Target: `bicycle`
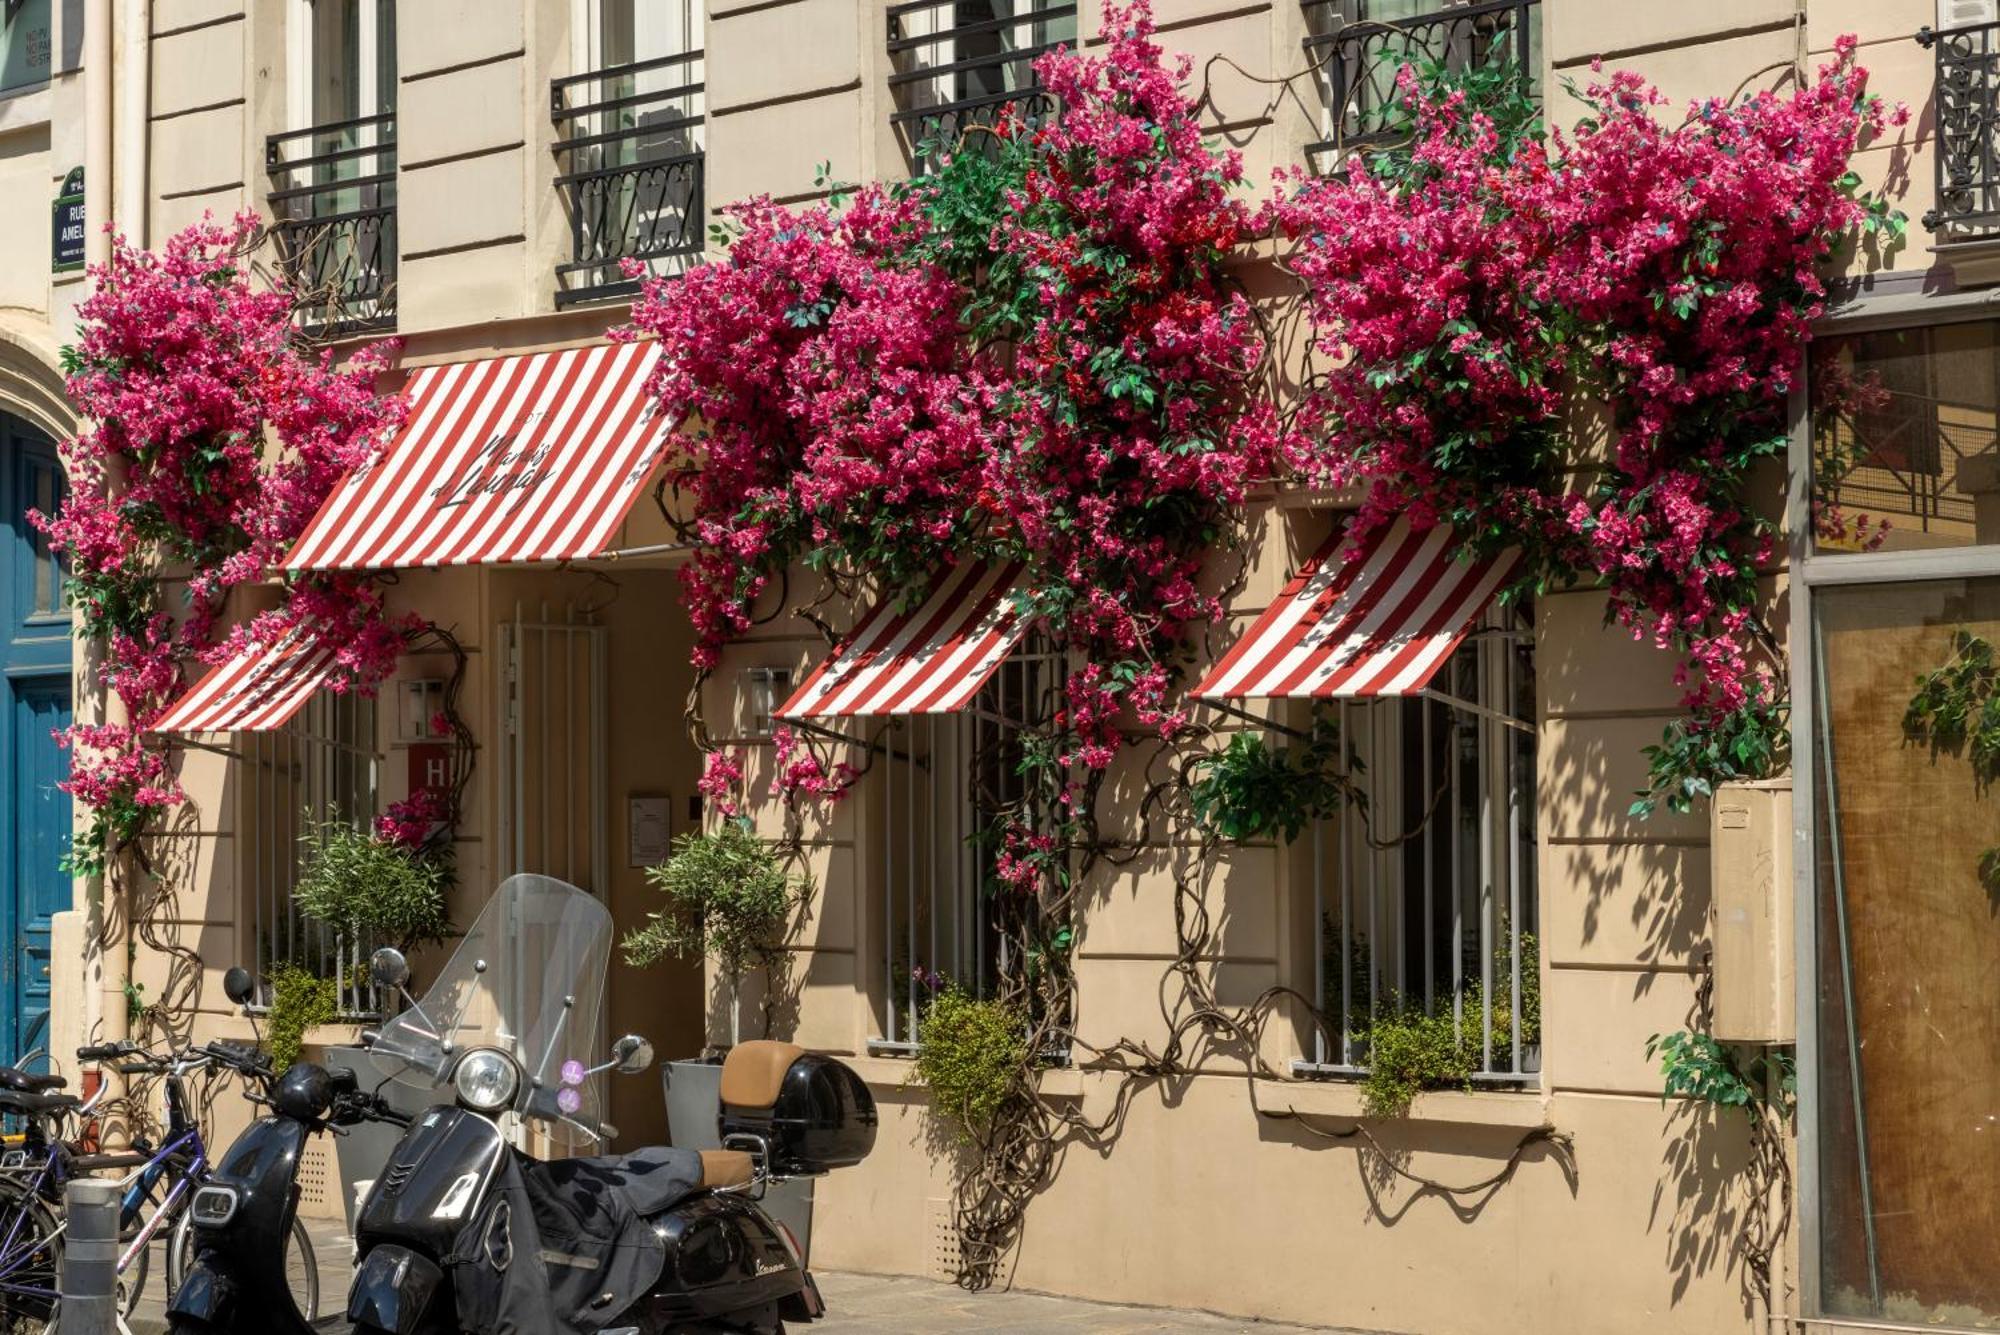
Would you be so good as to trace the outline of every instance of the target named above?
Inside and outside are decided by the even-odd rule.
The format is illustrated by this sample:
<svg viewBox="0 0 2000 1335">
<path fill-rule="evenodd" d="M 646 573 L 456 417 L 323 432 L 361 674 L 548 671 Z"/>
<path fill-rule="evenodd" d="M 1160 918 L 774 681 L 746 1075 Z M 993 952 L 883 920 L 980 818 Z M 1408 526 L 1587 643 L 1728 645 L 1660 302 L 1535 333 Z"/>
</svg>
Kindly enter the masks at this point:
<svg viewBox="0 0 2000 1335">
<path fill-rule="evenodd" d="M 129 1316 L 145 1287 L 151 1243 L 166 1230 L 165 1281 L 169 1297 L 186 1271 L 192 1230 L 187 1205 L 206 1175 L 211 1160 L 198 1122 L 192 1114 L 186 1086 L 187 1076 L 213 1065 L 232 1070 L 267 1091 L 275 1077 L 263 1055 L 246 1045 L 220 1042 L 160 1055 L 126 1042 L 80 1048 L 79 1060 L 107 1062 L 122 1075 L 163 1075 L 168 1113 L 167 1130 L 158 1148 L 138 1140 L 129 1153 L 90 1154 L 60 1133 L 68 1121 L 81 1128 L 102 1097 L 102 1089 L 86 1101 L 60 1092 L 61 1080 L 0 1068 L 0 1110 L 24 1115 L 28 1124 L 22 1147 L 0 1155 L 0 1332 L 54 1332 L 59 1308 L 55 1285 L 61 1260 L 63 1188 L 72 1177 L 129 1168 L 120 1182 L 121 1251 L 117 1261 L 121 1314 Z M 287 1271 L 303 1270 L 292 1286 L 301 1311 L 316 1317 L 318 1300 L 317 1263 L 303 1225 L 295 1222 Z"/>
</svg>

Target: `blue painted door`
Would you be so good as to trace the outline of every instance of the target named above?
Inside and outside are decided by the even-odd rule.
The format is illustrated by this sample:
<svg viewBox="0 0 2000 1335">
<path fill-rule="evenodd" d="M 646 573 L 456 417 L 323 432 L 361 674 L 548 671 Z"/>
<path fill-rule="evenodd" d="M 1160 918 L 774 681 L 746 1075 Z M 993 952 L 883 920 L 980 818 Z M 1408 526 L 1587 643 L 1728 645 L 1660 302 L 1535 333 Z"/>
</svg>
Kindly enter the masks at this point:
<svg viewBox="0 0 2000 1335">
<path fill-rule="evenodd" d="M 0 1059 L 8 1060 L 46 1043 L 51 972 L 50 919 L 71 905 L 71 880 L 62 868 L 71 833 L 71 800 L 55 786 L 66 770 L 66 758 L 52 735 L 71 721 L 71 624 L 62 598 L 62 571 L 43 538 L 26 524 L 29 508 L 51 510 L 61 496 L 62 472 L 52 443 L 19 421 L 0 413 L 0 535 L 0 699 L 0 772 L 7 788 L 0 807 L 0 991 Z"/>
</svg>

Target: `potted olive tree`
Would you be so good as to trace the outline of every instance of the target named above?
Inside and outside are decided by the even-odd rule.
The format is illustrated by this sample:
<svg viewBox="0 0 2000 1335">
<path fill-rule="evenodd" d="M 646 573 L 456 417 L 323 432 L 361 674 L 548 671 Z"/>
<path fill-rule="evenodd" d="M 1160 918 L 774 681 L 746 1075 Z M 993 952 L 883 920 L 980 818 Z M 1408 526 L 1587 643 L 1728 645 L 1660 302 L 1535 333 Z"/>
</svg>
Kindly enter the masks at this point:
<svg viewBox="0 0 2000 1335">
<path fill-rule="evenodd" d="M 811 890 L 808 880 L 788 872 L 774 849 L 754 834 L 747 821 L 730 818 L 712 832 L 691 832 L 678 837 L 666 862 L 647 870 L 647 880 L 663 894 L 665 902 L 621 942 L 627 964 L 647 968 L 670 956 L 696 962 L 712 958 L 728 990 L 731 1046 L 741 1041 L 741 982 L 749 968 L 770 966 L 795 905 Z M 719 1147 L 721 1058 L 704 1056 L 663 1063 L 671 1142 L 678 1147 L 700 1149 Z M 812 1187 L 809 1180 L 771 1193 L 766 1205 L 807 1245 Z"/>
</svg>

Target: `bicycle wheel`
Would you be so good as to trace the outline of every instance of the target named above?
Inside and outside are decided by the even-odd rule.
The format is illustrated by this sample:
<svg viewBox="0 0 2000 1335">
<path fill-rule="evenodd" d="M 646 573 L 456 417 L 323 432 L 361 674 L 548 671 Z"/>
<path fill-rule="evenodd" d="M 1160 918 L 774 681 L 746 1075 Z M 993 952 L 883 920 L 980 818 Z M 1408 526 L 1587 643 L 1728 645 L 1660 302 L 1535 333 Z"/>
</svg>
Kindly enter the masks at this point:
<svg viewBox="0 0 2000 1335">
<path fill-rule="evenodd" d="M 61 1238 L 55 1217 L 43 1200 L 14 1188 L 0 1188 L 0 1331 L 8 1335 L 36 1335 L 53 1327 L 57 1303 L 56 1290 L 61 1254 Z"/>
<path fill-rule="evenodd" d="M 320 1291 L 317 1259 L 309 1233 L 302 1219 L 295 1216 L 291 1226 L 291 1234 L 285 1257 L 287 1284 L 299 1315 L 308 1324 L 314 1323 L 319 1313 Z"/>
<path fill-rule="evenodd" d="M 168 1241 L 164 1272 L 165 1298 L 169 1304 L 185 1277 L 192 1258 L 192 1211 L 183 1210 L 171 1231 Z"/>
</svg>

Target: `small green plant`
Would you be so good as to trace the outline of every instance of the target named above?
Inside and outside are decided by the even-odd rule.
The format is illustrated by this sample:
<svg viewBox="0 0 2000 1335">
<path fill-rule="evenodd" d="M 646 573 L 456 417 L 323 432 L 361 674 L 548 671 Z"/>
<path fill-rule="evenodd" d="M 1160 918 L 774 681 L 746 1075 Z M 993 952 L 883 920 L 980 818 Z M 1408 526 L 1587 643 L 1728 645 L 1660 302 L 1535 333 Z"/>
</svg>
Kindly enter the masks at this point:
<svg viewBox="0 0 2000 1335">
<path fill-rule="evenodd" d="M 288 963 L 276 966 L 271 976 L 272 999 L 267 1018 L 266 1040 L 275 1068 L 282 1071 L 299 1059 L 306 1034 L 314 1027 L 334 1022 L 339 1017 L 339 995 L 337 981 L 318 976 L 300 966 Z"/>
<path fill-rule="evenodd" d="M 1026 1018 L 1018 1008 L 997 1000 L 976 998 L 955 985 L 947 985 L 930 1000 L 923 1013 L 913 1075 L 931 1091 L 933 1111 L 944 1118 L 961 1144 L 977 1144 L 1015 1088 L 1029 1058 Z"/>
<path fill-rule="evenodd" d="M 1788 1048 L 1752 1049 L 1725 1044 L 1700 1032 L 1678 1031 L 1653 1035 L 1647 1042 L 1647 1056 L 1660 1059 L 1664 1083 L 1663 1097 L 1684 1096 L 1725 1109 L 1738 1109 L 1753 1117 L 1765 1106 L 1788 1115 L 1796 1094 L 1796 1067 L 1794 1053 Z"/>
<path fill-rule="evenodd" d="M 1934 761 L 1939 755 L 1964 756 L 1970 765 L 1975 793 L 1984 798 L 2000 776 L 2000 657 L 1990 641 L 1961 627 L 1952 632 L 1949 657 L 1941 666 L 1915 679 L 1917 690 L 1908 703 L 1901 726 L 1907 742 L 1928 747 Z M 1985 891 L 2000 904 L 2000 845 L 1982 850 L 1977 861 L 1977 875 Z"/>
<path fill-rule="evenodd" d="M 307 820 L 302 834 L 303 870 L 292 897 L 305 914 L 357 942 L 390 942 L 406 950 L 414 944 L 439 941 L 450 932 L 445 898 L 455 876 L 447 841 L 436 851 L 416 851 L 334 820 Z"/>
<path fill-rule="evenodd" d="M 714 954 L 731 985 L 733 1041 L 737 1024 L 735 997 L 742 973 L 776 947 L 793 907 L 811 890 L 809 880 L 788 873 L 773 848 L 752 832 L 746 823 L 730 820 L 711 833 L 688 832 L 676 840 L 669 860 L 646 871 L 647 880 L 667 898 L 663 907 L 649 914 L 645 925 L 627 934 L 621 944 L 627 962 L 635 967 L 649 967 L 669 956 L 692 961 Z"/>
<path fill-rule="evenodd" d="M 1393 996 L 1371 1017 L 1362 1014 L 1351 1030 L 1351 1039 L 1365 1050 L 1366 1072 L 1362 1080 L 1364 1111 L 1374 1117 L 1405 1116 L 1418 1093 L 1428 1090 L 1472 1088 L 1474 1075 L 1485 1066 L 1488 1014 L 1482 981 L 1473 978 L 1461 991 L 1457 1016 L 1447 997 L 1431 1012 L 1418 999 Z M 1512 1004 L 1512 959 L 1504 947 L 1494 954 L 1491 1042 L 1495 1060 L 1512 1050 L 1517 1021 L 1523 1048 L 1540 1042 L 1539 947 L 1532 933 L 1520 935 L 1521 1001 L 1518 1011 Z"/>
<path fill-rule="evenodd" d="M 1288 841 L 1296 838 L 1309 822 L 1331 816 L 1346 803 L 1364 801 L 1351 779 L 1363 769 L 1358 758 L 1350 754 L 1343 760 L 1339 726 L 1331 719 L 1316 719 L 1309 733 L 1294 745 L 1267 746 L 1261 734 L 1238 731 L 1223 750 L 1195 764 L 1189 794 L 1199 824 L 1225 839 L 1239 841 L 1281 834 Z"/>
<path fill-rule="evenodd" d="M 1719 726 L 1698 725 L 1689 719 L 1676 719 L 1667 726 L 1661 743 L 1643 748 L 1649 762 L 1649 785 L 1630 806 L 1630 815 L 1648 819 L 1662 804 L 1675 813 L 1689 813 L 1696 799 L 1712 797 L 1718 782 L 1769 778 L 1783 770 L 1789 759 L 1789 706 L 1785 703 L 1753 700 L 1725 717 Z"/>
</svg>

